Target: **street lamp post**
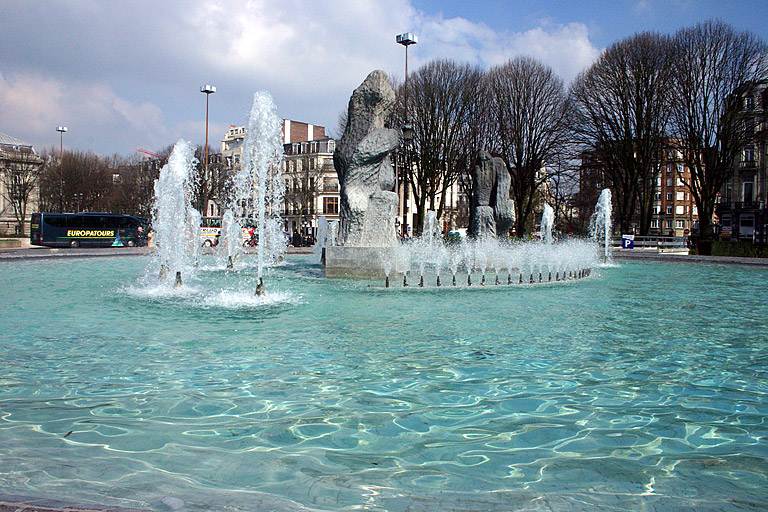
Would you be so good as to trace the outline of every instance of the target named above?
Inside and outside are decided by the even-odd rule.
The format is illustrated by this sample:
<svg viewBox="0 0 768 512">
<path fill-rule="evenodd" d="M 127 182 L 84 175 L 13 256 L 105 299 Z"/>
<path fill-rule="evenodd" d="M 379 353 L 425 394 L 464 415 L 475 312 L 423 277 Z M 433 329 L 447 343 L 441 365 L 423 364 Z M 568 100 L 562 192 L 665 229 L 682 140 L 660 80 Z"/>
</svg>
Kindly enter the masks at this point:
<svg viewBox="0 0 768 512">
<path fill-rule="evenodd" d="M 59 126 L 55 129 L 60 133 L 60 196 L 60 212 L 63 213 L 63 133 L 67 131 L 67 126 Z"/>
<path fill-rule="evenodd" d="M 402 130 L 405 146 L 405 153 L 408 155 L 409 146 L 413 137 L 413 129 L 409 122 L 408 115 L 408 46 L 418 43 L 418 37 L 411 33 L 404 33 L 396 36 L 396 42 L 405 47 L 405 68 L 404 91 L 404 122 Z M 407 217 L 407 185 L 403 187 L 403 222 L 402 226 L 403 230 L 403 236 L 407 235 L 408 226 Z M 396 168 L 396 192 L 400 197 L 399 184 L 399 172 Z M 406 165 L 410 165 L 410 160 L 406 155 L 405 162 Z"/>
<path fill-rule="evenodd" d="M 205 142 L 204 172 L 204 176 L 207 177 L 208 175 L 208 124 L 209 104 L 209 100 L 210 94 L 216 93 L 216 87 L 211 85 L 206 84 L 206 85 L 201 86 L 200 91 L 206 95 L 206 119 Z M 203 209 L 207 208 L 207 205 L 202 205 Z"/>
</svg>

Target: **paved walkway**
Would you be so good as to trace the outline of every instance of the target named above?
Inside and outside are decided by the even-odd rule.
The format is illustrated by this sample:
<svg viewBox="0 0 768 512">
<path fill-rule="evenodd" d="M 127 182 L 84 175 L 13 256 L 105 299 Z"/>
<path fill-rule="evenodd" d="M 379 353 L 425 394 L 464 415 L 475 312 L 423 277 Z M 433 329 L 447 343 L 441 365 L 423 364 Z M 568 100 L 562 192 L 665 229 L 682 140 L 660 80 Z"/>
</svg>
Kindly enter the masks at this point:
<svg viewBox="0 0 768 512">
<path fill-rule="evenodd" d="M 690 255 L 683 253 L 677 253 L 673 252 L 665 253 L 660 253 L 653 251 L 645 251 L 630 249 L 621 249 L 612 251 L 612 257 L 617 260 L 655 261 L 718 264 L 750 266 L 768 266 L 768 258 L 725 257 L 719 256 L 710 256 Z"/>
<path fill-rule="evenodd" d="M 54 248 L 35 246 L 31 246 L 28 239 L 22 239 L 22 246 L 18 248 L 0 248 L 0 261 L 11 261 L 58 258 L 91 257 L 125 256 L 134 255 L 139 256 L 152 254 L 154 248 L 142 247 L 67 248 Z M 613 249 L 612 256 L 616 260 L 657 261 L 754 266 L 768 266 L 768 258 L 751 258 L 690 255 L 678 252 L 661 253 L 654 251 L 645 251 L 634 249 Z M 289 246 L 286 254 L 312 254 L 312 247 L 300 247 L 296 248 Z M 246 248 L 247 252 L 255 252 L 255 248 Z M 212 249 L 204 249 L 205 254 Z"/>
<path fill-rule="evenodd" d="M 154 248 L 144 247 L 112 247 L 90 248 L 54 248 L 29 245 L 29 239 L 22 239 L 22 245 L 18 248 L 0 248 L 0 261 L 11 261 L 45 259 L 122 256 L 145 256 L 153 253 Z M 288 247 L 287 254 L 312 254 L 312 247 Z M 246 252 L 255 252 L 255 248 L 247 248 Z M 204 249 L 203 253 L 210 253 L 213 249 Z"/>
</svg>

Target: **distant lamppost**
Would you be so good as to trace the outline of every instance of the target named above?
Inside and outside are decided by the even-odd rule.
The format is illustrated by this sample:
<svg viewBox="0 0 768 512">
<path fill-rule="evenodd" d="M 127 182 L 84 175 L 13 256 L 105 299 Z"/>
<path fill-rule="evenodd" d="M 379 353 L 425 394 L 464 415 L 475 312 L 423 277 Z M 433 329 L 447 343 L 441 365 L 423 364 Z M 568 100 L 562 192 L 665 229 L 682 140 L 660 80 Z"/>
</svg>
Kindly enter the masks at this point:
<svg viewBox="0 0 768 512">
<path fill-rule="evenodd" d="M 200 91 L 206 95 L 206 119 L 205 142 L 205 148 L 204 171 L 204 176 L 208 176 L 208 124 L 209 104 L 209 100 L 210 94 L 216 93 L 216 87 L 211 85 L 206 84 L 206 85 L 201 86 Z M 203 205 L 202 204 L 203 208 L 207 208 L 207 205 Z"/>
<path fill-rule="evenodd" d="M 408 46 L 418 43 L 418 37 L 411 33 L 404 33 L 396 36 L 396 42 L 405 47 L 405 69 L 404 92 L 404 122 L 402 130 L 405 146 L 405 151 L 406 155 L 405 164 L 410 166 L 409 152 L 409 148 L 413 138 L 413 129 L 409 122 L 408 113 Z M 407 184 L 403 189 L 403 235 L 407 235 L 408 228 L 407 217 Z M 399 198 L 399 172 L 396 168 L 396 192 Z"/>
<path fill-rule="evenodd" d="M 60 133 L 60 196 L 60 211 L 62 214 L 64 210 L 63 207 L 63 133 L 68 131 L 66 126 L 59 126 L 55 129 Z"/>
</svg>

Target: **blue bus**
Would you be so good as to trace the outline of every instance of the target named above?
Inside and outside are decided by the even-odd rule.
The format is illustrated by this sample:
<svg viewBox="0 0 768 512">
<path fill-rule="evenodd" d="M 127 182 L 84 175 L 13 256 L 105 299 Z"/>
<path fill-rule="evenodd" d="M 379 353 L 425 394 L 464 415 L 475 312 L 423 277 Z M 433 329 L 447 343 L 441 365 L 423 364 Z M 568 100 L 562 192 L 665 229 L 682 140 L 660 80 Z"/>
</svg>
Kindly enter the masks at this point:
<svg viewBox="0 0 768 512">
<path fill-rule="evenodd" d="M 146 245 L 149 225 L 146 219 L 134 216 L 103 213 L 92 213 L 33 213 L 31 217 L 30 244 L 35 245 L 57 247 L 89 247 L 126 246 L 132 247 Z"/>
</svg>

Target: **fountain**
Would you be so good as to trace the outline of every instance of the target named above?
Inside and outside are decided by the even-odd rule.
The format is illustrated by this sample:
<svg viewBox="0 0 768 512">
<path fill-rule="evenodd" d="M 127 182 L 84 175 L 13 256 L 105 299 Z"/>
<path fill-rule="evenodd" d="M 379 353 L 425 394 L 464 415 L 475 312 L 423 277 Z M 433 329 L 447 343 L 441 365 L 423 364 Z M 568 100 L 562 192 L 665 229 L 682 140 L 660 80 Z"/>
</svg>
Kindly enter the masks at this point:
<svg viewBox="0 0 768 512">
<path fill-rule="evenodd" d="M 604 251 L 604 261 L 608 262 L 610 258 L 610 253 L 609 249 L 612 232 L 611 215 L 611 193 L 610 189 L 603 189 L 597 202 L 595 211 L 590 220 L 590 224 L 589 229 L 591 237 L 597 242 L 603 239 Z"/>
<path fill-rule="evenodd" d="M 542 241 L 547 244 L 552 244 L 554 240 L 552 231 L 554 222 L 554 211 L 550 205 L 544 204 L 543 211 L 540 226 Z"/>
<path fill-rule="evenodd" d="M 185 272 L 192 268 L 198 257 L 199 225 L 200 214 L 191 205 L 191 181 L 196 161 L 194 157 L 194 146 L 188 141 L 180 140 L 175 144 L 167 163 L 161 170 L 158 178 L 155 183 L 155 198 L 153 208 L 153 229 L 155 230 L 156 260 L 160 267 L 159 280 L 164 280 L 169 271 L 177 276 L 176 284 L 181 282 L 181 272 Z M 197 227 L 190 225 L 196 223 Z"/>
<path fill-rule="evenodd" d="M 264 293 L 263 280 L 265 269 L 270 268 L 282 258 L 286 248 L 286 241 L 284 235 L 284 224 L 280 214 L 284 191 L 280 166 L 282 155 L 282 125 L 273 100 L 270 94 L 263 91 L 255 93 L 253 104 L 246 123 L 247 133 L 244 140 L 242 166 L 234 181 L 234 195 L 231 210 L 238 205 L 246 204 L 253 205 L 250 215 L 257 232 L 258 241 L 256 266 L 258 282 L 257 291 L 259 295 Z M 237 237 L 237 250 L 242 251 L 242 239 L 238 228 Z M 230 256 L 236 248 L 230 247 Z"/>
<path fill-rule="evenodd" d="M 317 236 L 313 248 L 313 252 L 316 258 L 319 263 L 324 263 L 325 257 L 325 252 L 328 247 L 335 246 L 338 232 L 338 221 L 328 221 L 326 217 L 322 215 L 318 222 Z"/>
</svg>

